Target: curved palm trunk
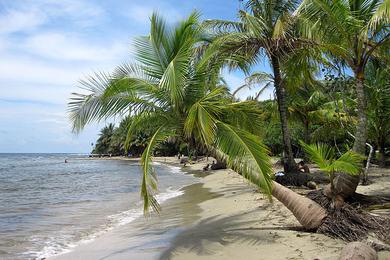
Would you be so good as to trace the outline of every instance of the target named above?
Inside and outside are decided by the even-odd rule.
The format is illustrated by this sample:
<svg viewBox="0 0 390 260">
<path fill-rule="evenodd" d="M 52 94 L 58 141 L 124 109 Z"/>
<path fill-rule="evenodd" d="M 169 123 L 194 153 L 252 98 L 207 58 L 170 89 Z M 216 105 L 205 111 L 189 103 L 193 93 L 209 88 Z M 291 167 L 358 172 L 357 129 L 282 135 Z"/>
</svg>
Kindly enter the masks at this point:
<svg viewBox="0 0 390 260">
<path fill-rule="evenodd" d="M 304 228 L 308 230 L 316 230 L 322 223 L 327 214 L 326 210 L 318 204 L 312 200 L 296 193 L 293 191 L 279 184 L 280 183 L 273 182 L 272 195 L 282 203 L 289 209 Z"/>
<path fill-rule="evenodd" d="M 292 151 L 291 143 L 291 139 L 288 127 L 287 115 L 286 92 L 281 79 L 279 61 L 277 57 L 273 55 L 271 58 L 271 60 L 274 76 L 274 87 L 275 87 L 281 124 L 283 139 L 283 152 L 284 152 L 283 156 L 284 172 L 292 172 L 297 171 L 297 165 L 296 165 Z"/>
</svg>

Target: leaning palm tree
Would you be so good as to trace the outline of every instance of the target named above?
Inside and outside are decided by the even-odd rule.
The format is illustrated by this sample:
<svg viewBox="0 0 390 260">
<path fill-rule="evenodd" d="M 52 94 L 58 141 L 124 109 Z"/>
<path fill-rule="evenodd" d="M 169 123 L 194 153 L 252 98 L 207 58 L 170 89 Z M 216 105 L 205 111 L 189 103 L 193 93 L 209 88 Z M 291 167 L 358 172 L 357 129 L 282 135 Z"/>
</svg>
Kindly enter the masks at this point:
<svg viewBox="0 0 390 260">
<path fill-rule="evenodd" d="M 307 47 L 313 45 L 310 41 L 303 39 L 298 35 L 297 24 L 298 18 L 292 14 L 297 7 L 299 1 L 295 0 L 284 0 L 280 1 L 264 0 L 248 0 L 245 4 L 245 10 L 239 11 L 239 21 L 210 20 L 205 23 L 207 27 L 211 28 L 216 33 L 217 37 L 210 50 L 211 55 L 229 56 L 229 61 L 234 60 L 244 60 L 246 65 L 242 67 L 246 70 L 250 67 L 260 62 L 265 58 L 271 66 L 272 72 L 272 82 L 275 89 L 277 100 L 283 139 L 284 163 L 284 170 L 287 172 L 295 171 L 297 166 L 294 160 L 291 144 L 291 138 L 287 118 L 287 92 L 284 62 L 297 50 L 304 51 L 308 51 Z M 295 66 L 306 59 L 296 59 Z"/>
<path fill-rule="evenodd" d="M 151 207 L 157 211 L 161 208 L 154 196 L 157 191 L 157 179 L 151 163 L 154 148 L 160 143 L 173 137 L 183 140 L 189 145 L 206 147 L 210 152 L 244 177 L 255 184 L 271 197 L 271 194 L 286 205 L 306 229 L 316 229 L 326 216 L 326 211 L 316 203 L 272 181 L 272 171 L 268 149 L 264 146 L 256 133 L 256 129 L 261 129 L 259 119 L 260 113 L 255 101 L 234 102 L 227 90 L 219 81 L 219 72 L 224 61 L 210 60 L 203 62 L 201 52 L 207 38 L 198 24 L 198 14 L 194 13 L 174 28 L 168 28 L 160 17 L 155 14 L 151 17 L 151 31 L 149 36 L 140 38 L 135 41 L 137 63 L 120 66 L 112 75 L 100 74 L 82 82 L 88 93 L 74 94 L 69 105 L 70 115 L 74 131 L 80 131 L 87 123 L 131 112 L 133 119 L 128 131 L 132 133 L 142 131 L 146 128 L 153 133 L 141 157 L 142 171 L 141 196 L 144 201 L 144 209 L 147 213 Z"/>
</svg>

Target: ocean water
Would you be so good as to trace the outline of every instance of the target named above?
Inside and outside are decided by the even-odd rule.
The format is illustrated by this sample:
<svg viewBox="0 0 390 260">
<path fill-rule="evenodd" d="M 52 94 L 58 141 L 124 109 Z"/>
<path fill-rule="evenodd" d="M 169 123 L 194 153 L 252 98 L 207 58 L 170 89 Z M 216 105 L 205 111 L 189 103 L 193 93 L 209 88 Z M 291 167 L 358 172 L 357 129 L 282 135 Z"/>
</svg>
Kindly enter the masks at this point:
<svg viewBox="0 0 390 260">
<path fill-rule="evenodd" d="M 56 254 L 68 252 L 78 245 L 88 243 L 113 228 L 130 223 L 143 215 L 139 192 L 141 177 L 139 164 L 131 161 L 109 160 L 91 160 L 82 155 L 66 154 L 0 154 L 0 259 L 42 259 Z M 160 192 L 157 196 L 160 203 L 174 197 L 182 195 L 181 187 L 197 182 L 196 178 L 183 172 L 177 167 L 156 163 L 154 166 L 158 174 Z M 63 163 L 66 158 L 69 163 Z"/>
</svg>

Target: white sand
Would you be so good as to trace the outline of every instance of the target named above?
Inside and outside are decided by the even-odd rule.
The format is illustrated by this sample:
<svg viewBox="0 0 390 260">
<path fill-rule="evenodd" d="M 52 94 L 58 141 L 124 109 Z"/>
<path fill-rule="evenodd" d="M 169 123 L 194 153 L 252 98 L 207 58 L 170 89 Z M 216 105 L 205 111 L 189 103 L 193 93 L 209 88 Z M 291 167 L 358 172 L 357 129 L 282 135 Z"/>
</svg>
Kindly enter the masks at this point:
<svg viewBox="0 0 390 260">
<path fill-rule="evenodd" d="M 300 226 L 293 216 L 281 203 L 274 199 L 272 203 L 260 193 L 256 192 L 256 188 L 234 172 L 230 170 L 218 170 L 201 179 L 203 187 L 218 195 L 199 204 L 200 210 L 198 220 L 185 227 L 183 231 L 176 235 L 168 245 L 156 251 L 152 258 L 169 259 L 214 259 L 218 260 L 235 259 L 249 260 L 254 259 L 322 259 L 337 259 L 345 242 L 337 239 L 333 239 L 323 235 L 298 231 Z M 79 246 L 73 253 L 61 255 L 52 259 L 98 259 L 105 255 L 104 259 L 149 259 L 141 255 L 136 255 L 128 249 L 132 238 L 122 230 L 109 233 L 87 245 Z M 377 181 L 372 185 L 359 188 L 359 192 L 371 194 L 375 191 L 384 191 L 389 188 L 390 179 L 386 176 L 386 181 Z M 203 161 L 194 165 L 188 165 L 186 169 L 201 170 L 207 162 Z M 156 158 L 155 161 L 170 163 L 177 163 L 178 159 L 170 158 Z M 382 252 L 378 255 L 380 260 L 390 259 L 390 252 Z M 119 255 L 110 254 L 110 251 L 125 252 Z"/>
</svg>

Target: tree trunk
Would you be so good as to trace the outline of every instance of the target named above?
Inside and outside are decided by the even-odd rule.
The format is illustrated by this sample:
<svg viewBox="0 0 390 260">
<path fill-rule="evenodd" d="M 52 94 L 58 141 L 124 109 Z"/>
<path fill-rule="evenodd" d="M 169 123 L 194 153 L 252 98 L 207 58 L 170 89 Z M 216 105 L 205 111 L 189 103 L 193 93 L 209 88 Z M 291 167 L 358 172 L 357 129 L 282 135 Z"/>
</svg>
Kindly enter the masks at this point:
<svg viewBox="0 0 390 260">
<path fill-rule="evenodd" d="M 326 210 L 318 204 L 312 200 L 308 198 L 298 194 L 291 190 L 273 181 L 272 195 L 287 207 L 293 214 L 299 222 L 305 229 L 310 230 L 316 230 L 322 223 L 327 214 Z"/>
<path fill-rule="evenodd" d="M 367 131 L 366 100 L 364 90 L 364 75 L 363 68 L 358 67 L 354 71 L 356 79 L 357 104 L 358 108 L 358 121 L 355 134 L 355 139 L 354 144 L 352 150 L 357 153 L 363 155 L 365 154 L 365 150 Z M 341 196 L 344 200 L 350 196 L 355 193 L 357 187 L 360 181 L 360 175 L 353 176 L 351 175 L 341 173 L 336 177 L 334 182 L 336 194 Z"/>
<path fill-rule="evenodd" d="M 385 167 L 385 146 L 384 137 L 379 144 L 379 152 L 380 156 L 379 160 L 379 164 L 381 167 Z"/>
<path fill-rule="evenodd" d="M 282 83 L 280 71 L 279 61 L 276 56 L 272 55 L 271 60 L 274 76 L 274 86 L 276 90 L 277 101 L 281 124 L 283 140 L 283 156 L 284 172 L 290 172 L 297 171 L 297 165 L 295 162 L 292 150 L 291 143 L 291 139 L 289 131 L 288 126 L 287 116 L 286 91 Z"/>
<path fill-rule="evenodd" d="M 364 77 L 362 69 L 357 69 L 355 73 L 356 79 L 357 104 L 358 116 L 358 121 L 355 134 L 355 139 L 353 147 L 353 151 L 362 155 L 366 154 L 365 153 L 365 147 L 367 132 L 367 126 L 366 103 L 366 99 L 364 91 Z"/>
<path fill-rule="evenodd" d="M 309 126 L 309 122 L 306 118 L 304 121 L 304 140 L 306 144 L 310 144 L 310 137 Z"/>
</svg>

